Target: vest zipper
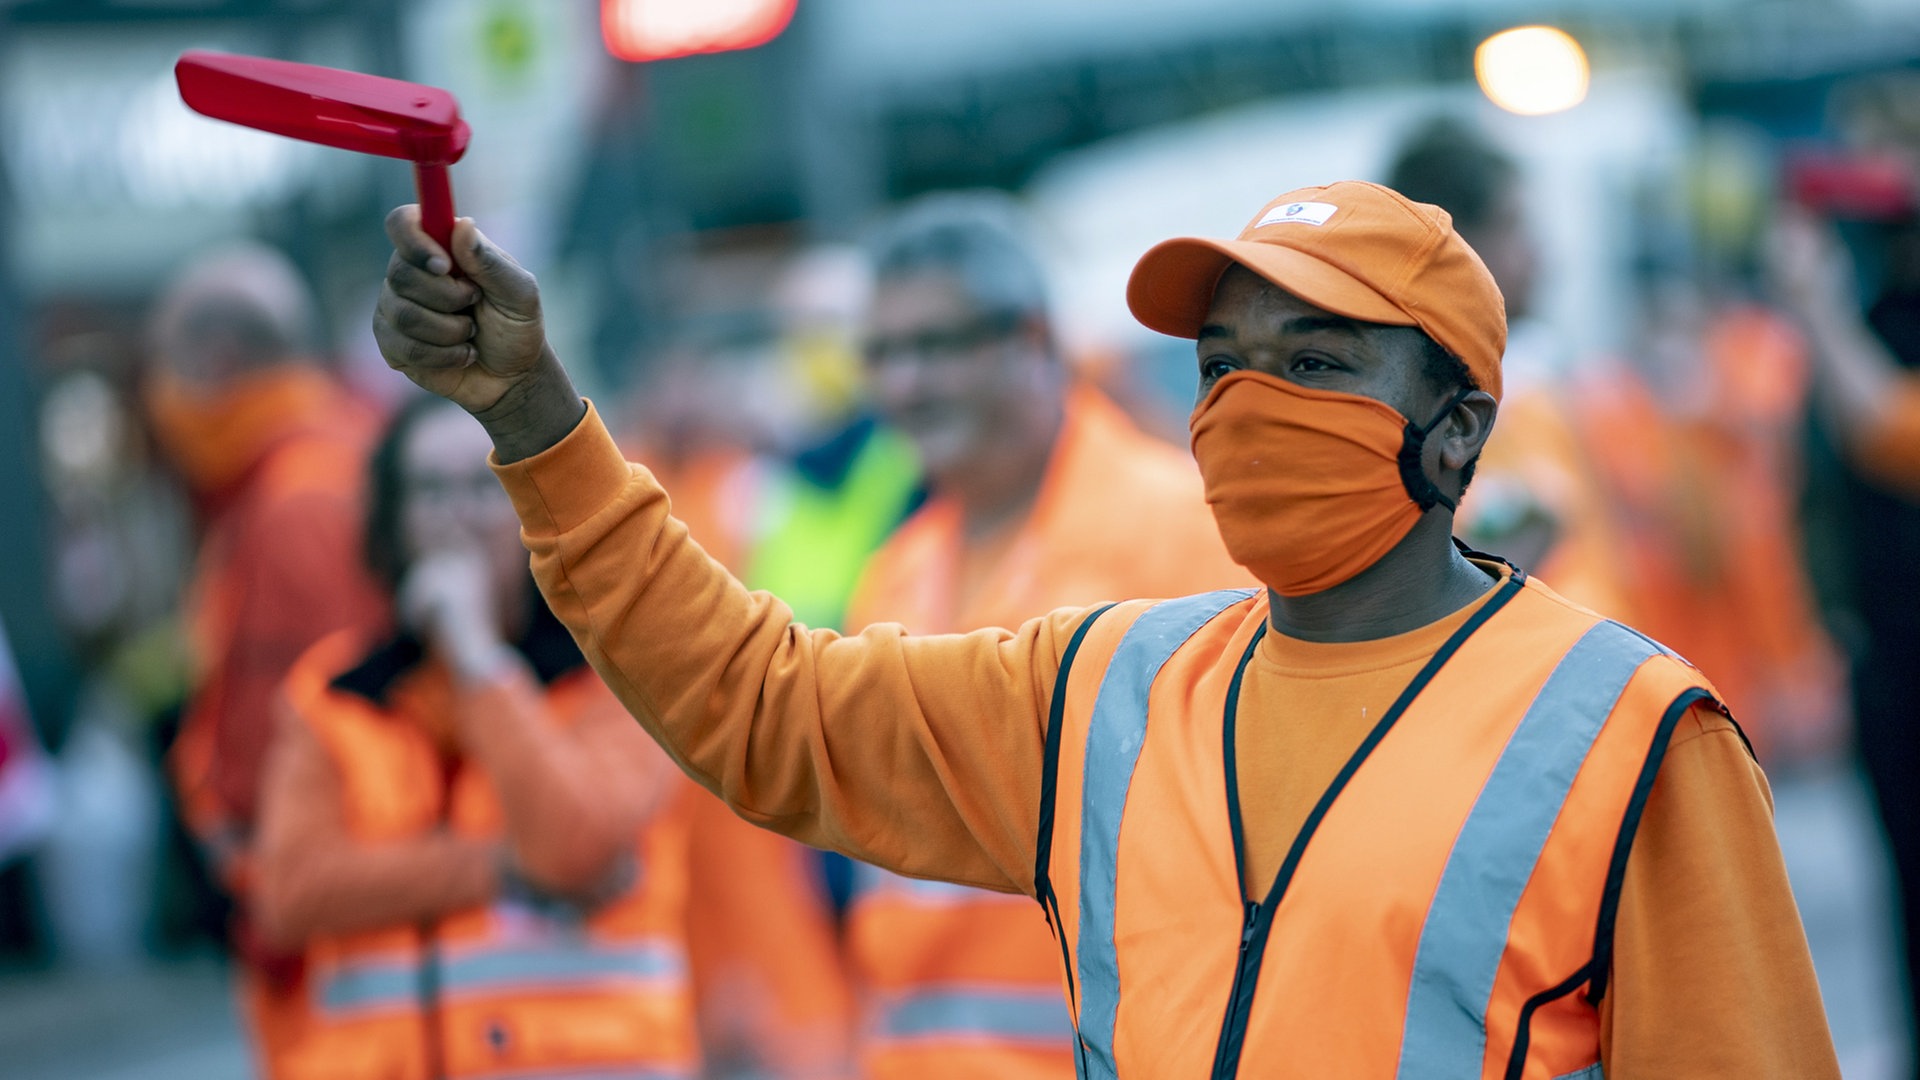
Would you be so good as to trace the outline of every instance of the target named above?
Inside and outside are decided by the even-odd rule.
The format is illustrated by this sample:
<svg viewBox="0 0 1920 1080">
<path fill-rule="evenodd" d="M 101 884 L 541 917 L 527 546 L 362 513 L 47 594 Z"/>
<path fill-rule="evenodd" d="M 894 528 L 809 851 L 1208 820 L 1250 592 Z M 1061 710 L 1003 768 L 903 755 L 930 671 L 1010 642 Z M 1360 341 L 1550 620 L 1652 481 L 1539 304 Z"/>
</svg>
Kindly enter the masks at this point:
<svg viewBox="0 0 1920 1080">
<path fill-rule="evenodd" d="M 1269 927 L 1271 907 L 1247 900 L 1236 969 L 1211 1075 L 1217 1080 L 1233 1080 L 1237 1074 Z"/>
<path fill-rule="evenodd" d="M 1234 1080 L 1236 1072 L 1264 948 L 1263 913 L 1272 907 L 1250 898 L 1245 885 L 1244 825 L 1238 796 L 1236 731 L 1239 693 L 1245 670 L 1267 628 L 1264 622 L 1251 637 L 1229 686 L 1223 720 L 1223 758 L 1227 780 L 1227 809 L 1244 916 L 1236 966 L 1211 1075 L 1217 1080 Z"/>
<path fill-rule="evenodd" d="M 1358 747 L 1303 823 L 1262 902 L 1247 899 L 1244 831 L 1238 787 L 1236 737 L 1238 702 L 1243 676 L 1267 627 L 1264 622 L 1253 634 L 1229 685 L 1223 716 L 1223 744 L 1228 816 L 1241 894 L 1246 911 L 1235 974 L 1211 1073 L 1212 1080 L 1236 1080 L 1262 965 L 1274 917 L 1308 843 L 1336 797 L 1405 710 L 1460 647 L 1524 587 L 1524 576 L 1516 570 L 1430 658 Z"/>
</svg>

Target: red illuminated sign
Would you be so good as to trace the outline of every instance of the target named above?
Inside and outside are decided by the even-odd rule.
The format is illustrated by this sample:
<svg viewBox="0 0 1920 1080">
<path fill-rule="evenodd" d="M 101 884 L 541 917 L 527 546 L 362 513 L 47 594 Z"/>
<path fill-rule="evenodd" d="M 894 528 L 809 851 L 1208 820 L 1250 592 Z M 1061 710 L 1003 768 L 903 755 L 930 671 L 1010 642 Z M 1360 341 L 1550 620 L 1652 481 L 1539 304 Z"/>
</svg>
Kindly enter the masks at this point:
<svg viewBox="0 0 1920 1080">
<path fill-rule="evenodd" d="M 792 20 L 797 0 L 601 0 L 602 37 L 609 51 L 620 59 L 638 62 L 757 47 L 777 37 Z"/>
</svg>

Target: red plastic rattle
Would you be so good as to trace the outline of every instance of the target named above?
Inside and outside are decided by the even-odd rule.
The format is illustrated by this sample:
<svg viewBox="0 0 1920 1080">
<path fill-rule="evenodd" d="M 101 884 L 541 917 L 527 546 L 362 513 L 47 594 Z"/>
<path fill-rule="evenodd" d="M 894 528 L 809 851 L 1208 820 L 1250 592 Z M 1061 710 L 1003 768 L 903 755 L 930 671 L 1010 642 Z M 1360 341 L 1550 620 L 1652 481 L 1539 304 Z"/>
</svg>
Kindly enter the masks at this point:
<svg viewBox="0 0 1920 1080">
<path fill-rule="evenodd" d="M 182 54 L 174 70 L 183 101 L 195 111 L 214 118 L 313 143 L 413 162 L 424 230 L 450 253 L 454 219 L 452 191 L 447 168 L 462 157 L 470 139 L 470 128 L 459 116 L 458 102 L 446 90 L 356 72 L 278 60 L 197 50 Z"/>
</svg>

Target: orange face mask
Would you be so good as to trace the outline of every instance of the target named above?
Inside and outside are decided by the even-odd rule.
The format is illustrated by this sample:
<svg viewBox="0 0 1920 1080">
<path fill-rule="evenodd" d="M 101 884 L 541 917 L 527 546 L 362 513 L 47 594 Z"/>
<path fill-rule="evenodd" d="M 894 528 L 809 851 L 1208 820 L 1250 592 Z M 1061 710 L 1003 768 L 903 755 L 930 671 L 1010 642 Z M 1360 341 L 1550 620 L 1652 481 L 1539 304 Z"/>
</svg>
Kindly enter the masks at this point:
<svg viewBox="0 0 1920 1080">
<path fill-rule="evenodd" d="M 1437 490 L 1420 465 L 1426 436 L 1469 391 L 1462 391 L 1426 428 L 1416 427 L 1394 408 L 1369 397 L 1305 388 L 1264 373 L 1239 370 L 1220 379 L 1191 417 L 1191 444 L 1222 539 L 1231 557 L 1281 596 L 1301 596 L 1323 591 L 1357 576 L 1391 550 L 1435 503 L 1454 509 L 1454 502 Z"/>
<path fill-rule="evenodd" d="M 321 372 L 298 366 L 271 369 L 248 375 L 209 393 L 165 373 L 156 373 L 148 384 L 145 402 L 157 439 L 190 485 L 199 492 L 218 492 L 236 481 L 259 460 L 262 454 L 296 425 L 307 421 L 328 399 L 329 384 Z"/>
</svg>

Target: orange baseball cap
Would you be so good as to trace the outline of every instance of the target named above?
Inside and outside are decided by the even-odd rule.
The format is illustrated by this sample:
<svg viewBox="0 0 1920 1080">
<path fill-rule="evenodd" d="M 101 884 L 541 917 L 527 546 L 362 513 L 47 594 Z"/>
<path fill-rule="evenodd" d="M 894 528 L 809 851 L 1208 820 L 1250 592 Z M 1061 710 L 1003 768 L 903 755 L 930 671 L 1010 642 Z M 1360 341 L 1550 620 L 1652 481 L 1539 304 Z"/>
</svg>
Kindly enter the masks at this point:
<svg viewBox="0 0 1920 1080">
<path fill-rule="evenodd" d="M 1160 243 L 1141 256 L 1130 277 L 1126 298 L 1135 317 L 1148 328 L 1175 336 L 1198 338 L 1220 276 L 1231 264 L 1241 264 L 1278 287 L 1328 312 L 1367 322 L 1418 327 L 1464 363 L 1482 389 L 1498 399 L 1507 327 L 1503 295 L 1479 257 L 1452 227 L 1450 215 L 1438 207 L 1412 201 L 1386 187 L 1358 180 L 1290 191 L 1264 206 L 1234 241 L 1185 236 Z"/>
</svg>

